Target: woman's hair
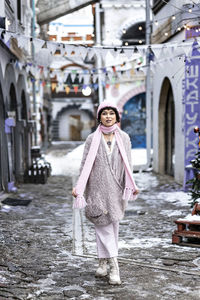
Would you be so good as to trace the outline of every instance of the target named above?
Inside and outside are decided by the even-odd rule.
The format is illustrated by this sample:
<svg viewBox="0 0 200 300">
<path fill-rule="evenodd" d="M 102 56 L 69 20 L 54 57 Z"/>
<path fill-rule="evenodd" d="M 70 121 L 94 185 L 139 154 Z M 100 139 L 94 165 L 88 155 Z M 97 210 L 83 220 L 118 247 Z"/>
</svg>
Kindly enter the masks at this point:
<svg viewBox="0 0 200 300">
<path fill-rule="evenodd" d="M 99 119 L 101 119 L 101 115 L 104 110 L 108 109 L 112 109 L 115 113 L 116 117 L 116 121 L 119 122 L 120 122 L 120 118 L 119 113 L 116 108 L 112 107 L 105 107 L 103 108 L 99 111 L 97 119 L 99 124 L 101 120 Z"/>
</svg>

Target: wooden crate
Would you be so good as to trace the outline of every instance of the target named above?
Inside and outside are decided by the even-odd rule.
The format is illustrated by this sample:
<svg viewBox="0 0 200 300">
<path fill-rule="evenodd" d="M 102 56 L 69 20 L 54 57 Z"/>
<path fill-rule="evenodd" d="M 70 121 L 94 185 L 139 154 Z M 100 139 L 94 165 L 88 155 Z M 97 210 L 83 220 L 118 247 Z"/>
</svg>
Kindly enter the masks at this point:
<svg viewBox="0 0 200 300">
<path fill-rule="evenodd" d="M 173 232 L 172 237 L 172 244 L 175 244 L 187 246 L 200 247 L 200 221 L 190 221 L 186 220 L 182 219 L 184 220 L 178 220 L 174 221 L 177 226 L 177 229 Z M 184 243 L 183 238 L 187 238 L 187 242 L 185 242 Z"/>
</svg>

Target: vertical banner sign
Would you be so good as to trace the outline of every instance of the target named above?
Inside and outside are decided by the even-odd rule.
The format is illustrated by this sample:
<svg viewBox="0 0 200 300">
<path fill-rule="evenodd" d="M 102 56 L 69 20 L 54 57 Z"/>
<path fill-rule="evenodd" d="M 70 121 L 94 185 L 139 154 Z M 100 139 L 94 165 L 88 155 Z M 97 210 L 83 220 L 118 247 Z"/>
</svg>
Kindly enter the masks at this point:
<svg viewBox="0 0 200 300">
<path fill-rule="evenodd" d="M 186 57 L 185 70 L 185 95 L 184 99 L 185 107 L 184 122 L 185 144 L 185 167 L 189 166 L 191 160 L 195 158 L 195 155 L 198 149 L 198 136 L 194 132 L 194 127 L 196 126 L 200 127 L 200 52 L 198 49 L 199 46 L 197 42 L 194 42 L 192 48 L 192 53 L 191 57 Z"/>
</svg>

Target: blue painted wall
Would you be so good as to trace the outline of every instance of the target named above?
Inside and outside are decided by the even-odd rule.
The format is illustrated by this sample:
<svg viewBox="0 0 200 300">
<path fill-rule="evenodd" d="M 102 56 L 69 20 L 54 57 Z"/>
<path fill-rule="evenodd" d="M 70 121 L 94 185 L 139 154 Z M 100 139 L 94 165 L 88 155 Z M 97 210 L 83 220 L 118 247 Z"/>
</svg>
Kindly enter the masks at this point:
<svg viewBox="0 0 200 300">
<path fill-rule="evenodd" d="M 146 94 L 144 93 L 140 93 L 142 94 L 137 95 L 132 98 L 125 104 L 123 108 L 123 112 L 121 120 L 121 129 L 128 133 L 131 139 L 132 147 L 133 148 L 146 148 Z"/>
</svg>

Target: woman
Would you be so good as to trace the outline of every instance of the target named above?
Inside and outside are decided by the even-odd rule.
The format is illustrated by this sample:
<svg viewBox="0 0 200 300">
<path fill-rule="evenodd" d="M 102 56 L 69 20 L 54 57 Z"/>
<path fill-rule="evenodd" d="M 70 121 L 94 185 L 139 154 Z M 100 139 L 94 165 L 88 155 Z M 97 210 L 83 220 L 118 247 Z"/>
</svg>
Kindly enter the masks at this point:
<svg viewBox="0 0 200 300">
<path fill-rule="evenodd" d="M 131 168 L 131 145 L 129 136 L 119 128 L 116 123 L 120 122 L 119 112 L 116 106 L 111 102 L 107 101 L 103 101 L 98 108 L 97 117 L 99 125 L 96 131 L 88 136 L 86 140 L 81 166 L 81 173 L 75 188 L 72 191 L 72 195 L 76 198 L 74 204 L 74 208 L 85 208 L 86 217 L 95 225 L 97 249 L 99 260 L 99 265 L 95 276 L 102 277 L 107 275 L 107 267 L 108 261 L 110 266 L 109 281 L 110 284 L 121 284 L 119 269 L 117 258 L 118 254 L 118 241 L 119 221 L 123 218 L 127 200 L 135 200 L 138 190 L 133 179 Z M 83 195 L 85 191 L 86 202 Z"/>
</svg>

